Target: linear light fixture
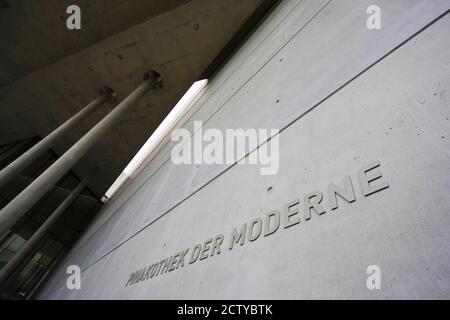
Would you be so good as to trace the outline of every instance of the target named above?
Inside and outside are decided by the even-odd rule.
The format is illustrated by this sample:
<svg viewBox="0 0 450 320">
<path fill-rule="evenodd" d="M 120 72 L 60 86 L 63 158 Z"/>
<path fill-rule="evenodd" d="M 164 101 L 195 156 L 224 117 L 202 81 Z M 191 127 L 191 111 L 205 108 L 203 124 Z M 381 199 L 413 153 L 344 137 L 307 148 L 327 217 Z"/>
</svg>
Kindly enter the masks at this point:
<svg viewBox="0 0 450 320">
<path fill-rule="evenodd" d="M 140 171 L 149 157 L 158 146 L 163 139 L 174 129 L 174 127 L 182 117 L 182 116 L 188 112 L 193 105 L 193 103 L 205 87 L 207 85 L 208 79 L 203 79 L 195 82 L 184 95 L 157 128 L 143 146 L 134 157 L 105 194 L 101 201 L 105 202 L 112 197 L 113 197 L 118 190 L 128 181 L 133 179 Z"/>
</svg>

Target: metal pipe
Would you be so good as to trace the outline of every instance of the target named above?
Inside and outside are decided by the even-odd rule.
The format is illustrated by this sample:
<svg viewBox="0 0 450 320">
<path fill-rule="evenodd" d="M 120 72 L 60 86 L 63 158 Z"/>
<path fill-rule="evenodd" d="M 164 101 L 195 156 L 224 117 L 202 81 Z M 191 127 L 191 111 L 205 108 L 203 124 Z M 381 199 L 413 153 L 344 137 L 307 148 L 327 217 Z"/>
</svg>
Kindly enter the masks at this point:
<svg viewBox="0 0 450 320">
<path fill-rule="evenodd" d="M 40 141 L 14 161 L 0 171 L 0 188 L 4 186 L 16 176 L 48 150 L 53 147 L 58 140 L 65 134 L 107 101 L 114 95 L 113 91 L 109 88 L 105 88 L 100 91 L 101 95 L 94 100 L 56 129 Z"/>
<path fill-rule="evenodd" d="M 158 73 L 151 71 L 145 75 L 145 81 L 87 133 L 24 190 L 0 211 L 0 235 L 4 232 L 12 227 L 27 211 L 60 180 L 66 172 L 71 169 L 76 162 L 90 150 L 105 133 L 121 119 L 128 109 L 138 101 L 151 89 L 160 89 L 162 86 L 162 78 Z"/>
<path fill-rule="evenodd" d="M 84 178 L 78 185 L 56 209 L 50 216 L 39 228 L 24 245 L 4 267 L 0 271 L 0 292 L 15 275 L 19 271 L 21 265 L 25 260 L 36 248 L 45 235 L 55 224 L 61 216 L 73 203 L 78 197 L 86 186 L 88 178 Z"/>
</svg>

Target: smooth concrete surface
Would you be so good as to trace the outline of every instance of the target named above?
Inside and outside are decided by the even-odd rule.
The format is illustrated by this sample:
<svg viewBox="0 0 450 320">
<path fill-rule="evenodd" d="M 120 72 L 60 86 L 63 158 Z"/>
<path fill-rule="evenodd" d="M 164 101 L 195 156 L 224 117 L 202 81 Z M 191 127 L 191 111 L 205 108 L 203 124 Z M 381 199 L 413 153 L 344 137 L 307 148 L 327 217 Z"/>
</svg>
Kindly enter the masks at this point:
<svg viewBox="0 0 450 320">
<path fill-rule="evenodd" d="M 168 12 L 192 0 L 154 0 L 150 1 L 134 0 L 109 0 L 105 1 L 91 0 L 68 0 L 31 2 L 27 0 L 4 0 L 8 7 L 1 9 L 0 34 L 3 49 L 0 53 L 1 64 L 7 67 L 0 69 L 0 87 L 21 78 L 32 72 L 43 68 L 63 58 L 88 47 L 113 35 L 143 22 L 149 18 Z M 81 10 L 81 29 L 74 32 L 69 32 L 64 27 L 69 16 L 66 11 L 70 5 L 78 5 Z"/>
<path fill-rule="evenodd" d="M 209 84 L 204 96 L 198 101 L 197 111 L 184 126 L 192 130 L 194 120 L 203 120 L 205 128 L 280 128 L 280 172 L 274 176 L 260 176 L 259 166 L 239 165 L 228 166 L 188 165 L 176 166 L 169 160 L 172 144 L 168 144 L 117 199 L 107 205 L 38 296 L 42 299 L 64 299 L 257 298 L 450 298 L 449 192 L 450 188 L 450 113 L 448 109 L 450 25 L 449 1 L 378 1 L 382 11 L 382 30 L 371 31 L 366 28 L 366 9 L 372 1 L 283 1 Z M 317 189 L 325 194 L 329 183 L 341 185 L 344 175 L 351 175 L 357 200 L 351 204 L 338 198 L 339 209 L 331 211 L 324 197 L 325 215 L 312 214 L 311 218 L 287 229 L 281 227 L 276 233 L 228 250 L 231 231 L 273 210 L 285 211 L 285 205 Z M 132 273 L 220 234 L 225 235 L 221 254 L 126 287 Z M 390 187 L 367 197 L 363 196 L 357 178 L 357 169 L 375 161 L 380 162 L 384 180 L 390 183 Z M 65 287 L 67 265 L 79 265 L 82 269 L 82 289 L 71 291 Z M 377 264 L 382 270 L 381 290 L 368 290 L 366 268 Z"/>
</svg>

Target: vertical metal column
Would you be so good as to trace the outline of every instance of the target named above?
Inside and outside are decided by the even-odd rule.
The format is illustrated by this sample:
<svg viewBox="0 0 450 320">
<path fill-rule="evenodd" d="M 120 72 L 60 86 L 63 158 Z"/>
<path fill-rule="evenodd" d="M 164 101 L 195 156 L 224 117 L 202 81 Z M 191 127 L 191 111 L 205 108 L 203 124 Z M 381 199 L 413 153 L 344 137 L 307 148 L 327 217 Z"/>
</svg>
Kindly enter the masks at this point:
<svg viewBox="0 0 450 320">
<path fill-rule="evenodd" d="M 113 126 L 118 122 L 128 109 L 132 106 L 151 89 L 158 89 L 162 88 L 162 77 L 156 72 L 152 71 L 145 75 L 145 81 L 117 106 L 55 162 L 7 205 L 0 211 L 0 234 L 11 228 L 30 208 L 58 182 L 67 171 L 71 169 L 76 162 L 89 151 L 92 146 Z"/>
<path fill-rule="evenodd" d="M 110 88 L 105 88 L 100 91 L 101 95 L 94 100 L 56 129 L 23 154 L 10 164 L 0 171 L 0 188 L 7 184 L 10 180 L 20 173 L 40 156 L 48 150 L 65 134 L 107 101 L 114 96 L 114 92 Z"/>
<path fill-rule="evenodd" d="M 21 264 L 23 263 L 30 253 L 34 251 L 47 232 L 52 228 L 61 216 L 78 197 L 86 186 L 88 179 L 84 178 L 78 185 L 56 209 L 50 216 L 39 228 L 16 254 L 0 271 L 0 291 L 3 289 L 10 279 L 12 279 L 19 270 Z"/>
</svg>

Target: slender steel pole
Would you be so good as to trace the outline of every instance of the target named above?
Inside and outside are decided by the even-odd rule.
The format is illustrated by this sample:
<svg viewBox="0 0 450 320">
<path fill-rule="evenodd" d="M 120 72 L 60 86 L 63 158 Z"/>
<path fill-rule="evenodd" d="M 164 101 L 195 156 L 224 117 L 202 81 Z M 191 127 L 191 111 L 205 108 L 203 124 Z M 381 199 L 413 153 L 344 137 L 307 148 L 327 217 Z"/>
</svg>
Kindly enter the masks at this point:
<svg viewBox="0 0 450 320">
<path fill-rule="evenodd" d="M 114 93 L 109 89 L 106 88 L 101 91 L 101 95 L 94 100 L 56 129 L 40 141 L 10 164 L 0 171 L 0 188 L 4 186 L 16 176 L 48 150 L 53 147 L 58 140 L 65 134 L 107 101 Z"/>
<path fill-rule="evenodd" d="M 160 75 L 155 72 L 149 72 L 145 81 L 87 133 L 45 171 L 7 205 L 0 211 L 0 235 L 4 232 L 9 229 L 44 195 L 62 178 L 65 173 L 72 168 L 75 163 L 88 152 L 107 131 L 118 122 L 129 109 L 151 89 L 160 89 L 162 86 L 162 80 Z"/>
<path fill-rule="evenodd" d="M 52 228 L 61 216 L 73 203 L 78 197 L 86 186 L 88 179 L 84 178 L 78 185 L 56 209 L 50 216 L 39 228 L 24 245 L 4 267 L 0 271 L 0 292 L 5 286 L 14 276 L 19 270 L 20 266 L 30 254 L 30 253 L 34 251 L 47 232 Z"/>
</svg>

